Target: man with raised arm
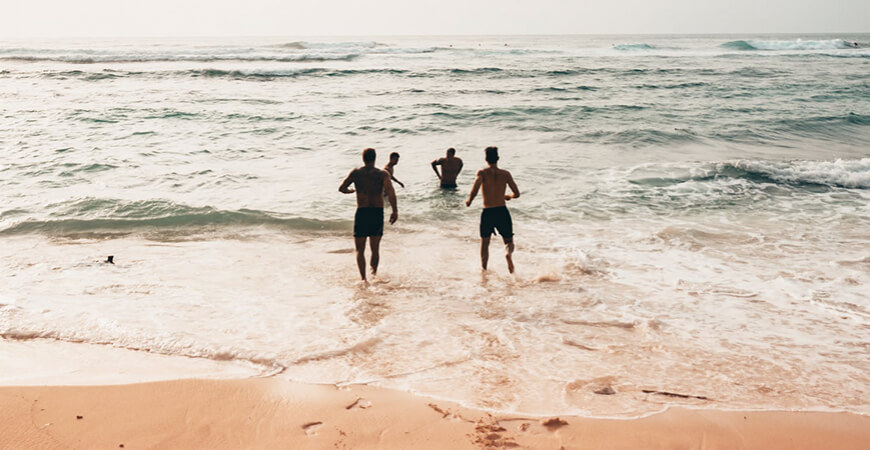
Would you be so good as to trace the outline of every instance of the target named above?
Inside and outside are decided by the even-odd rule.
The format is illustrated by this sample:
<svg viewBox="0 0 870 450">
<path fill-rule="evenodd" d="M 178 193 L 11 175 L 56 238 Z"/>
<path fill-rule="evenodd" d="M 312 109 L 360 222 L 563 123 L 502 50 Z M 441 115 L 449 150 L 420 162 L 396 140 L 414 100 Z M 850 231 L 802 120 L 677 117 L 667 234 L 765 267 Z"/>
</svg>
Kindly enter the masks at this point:
<svg viewBox="0 0 870 450">
<path fill-rule="evenodd" d="M 362 155 L 364 166 L 353 170 L 349 174 L 339 187 L 339 191 L 346 194 L 356 193 L 357 205 L 354 221 L 354 234 L 356 257 L 361 279 L 366 282 L 365 259 L 365 251 L 366 239 L 370 237 L 370 245 L 372 254 L 370 262 L 372 275 L 376 275 L 379 261 L 379 246 L 384 226 L 384 193 L 388 197 L 392 210 L 389 221 L 391 225 L 398 220 L 397 201 L 390 174 L 375 167 L 376 151 L 370 147 L 363 151 Z M 352 183 L 354 188 L 349 188 Z"/>
<path fill-rule="evenodd" d="M 497 147 L 486 147 L 485 152 L 485 158 L 489 167 L 478 171 L 473 186 L 465 205 L 470 206 L 482 186 L 483 190 L 483 209 L 480 222 L 481 250 L 480 249 L 482 268 L 486 271 L 489 257 L 489 245 L 491 237 L 495 230 L 501 235 L 505 244 L 507 265 L 510 273 L 514 273 L 514 265 L 512 259 L 514 248 L 512 222 L 510 214 L 506 206 L 506 201 L 520 197 L 520 192 L 509 171 L 498 168 L 497 163 L 499 158 Z M 513 195 L 505 195 L 507 186 L 511 189 Z"/>
<path fill-rule="evenodd" d="M 446 153 L 446 157 L 432 161 L 431 165 L 439 179 L 441 188 L 450 189 L 454 189 L 457 187 L 456 180 L 458 175 L 462 169 L 463 163 L 460 158 L 455 157 L 455 148 L 449 148 Z M 437 166 L 441 165 L 441 173 L 439 173 Z"/>
</svg>

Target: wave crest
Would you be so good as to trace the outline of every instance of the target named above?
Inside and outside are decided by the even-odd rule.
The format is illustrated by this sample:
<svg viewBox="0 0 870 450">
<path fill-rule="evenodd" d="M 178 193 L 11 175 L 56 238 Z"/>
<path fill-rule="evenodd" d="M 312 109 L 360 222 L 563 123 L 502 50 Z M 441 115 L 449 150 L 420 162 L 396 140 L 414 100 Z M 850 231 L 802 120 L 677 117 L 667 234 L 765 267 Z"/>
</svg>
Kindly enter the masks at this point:
<svg viewBox="0 0 870 450">
<path fill-rule="evenodd" d="M 657 48 L 653 46 L 645 43 L 638 43 L 634 44 L 618 44 L 611 47 L 615 50 L 622 51 L 636 51 L 651 50 Z"/>
<path fill-rule="evenodd" d="M 807 40 L 798 39 L 794 40 L 739 40 L 727 42 L 721 45 L 723 48 L 742 51 L 751 51 L 760 50 L 764 51 L 811 50 L 829 50 L 855 48 L 860 48 L 857 43 L 846 41 L 842 39 L 820 40 Z"/>
<path fill-rule="evenodd" d="M 54 206 L 58 211 L 57 216 L 66 218 L 54 220 L 27 219 L 0 230 L 0 235 L 40 234 L 65 237 L 90 236 L 113 236 L 143 233 L 152 238 L 159 239 L 166 236 L 176 237 L 226 229 L 252 227 L 268 227 L 287 230 L 305 231 L 342 230 L 349 227 L 349 222 L 321 220 L 299 217 L 285 217 L 278 213 L 248 209 L 222 210 L 209 206 L 195 207 L 164 200 L 154 200 L 127 202 L 114 199 L 87 198 Z"/>
<path fill-rule="evenodd" d="M 760 184 L 772 184 L 811 188 L 818 187 L 856 189 L 870 189 L 870 157 L 852 160 L 815 161 L 807 160 L 783 161 L 757 160 L 742 160 L 714 163 L 692 170 L 690 174 L 673 177 L 656 177 L 630 180 L 632 184 L 645 186 L 662 187 L 677 185 L 689 182 L 708 182 L 726 179 L 738 179 Z"/>
</svg>

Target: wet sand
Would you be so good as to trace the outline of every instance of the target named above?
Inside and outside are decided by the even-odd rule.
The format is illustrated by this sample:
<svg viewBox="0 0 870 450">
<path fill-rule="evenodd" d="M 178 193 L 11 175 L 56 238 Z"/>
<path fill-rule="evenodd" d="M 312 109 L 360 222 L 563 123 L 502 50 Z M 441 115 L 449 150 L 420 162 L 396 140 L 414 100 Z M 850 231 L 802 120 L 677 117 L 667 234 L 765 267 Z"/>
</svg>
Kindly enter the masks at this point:
<svg viewBox="0 0 870 450">
<path fill-rule="evenodd" d="M 275 377 L 228 380 L 179 380 L 111 386 L 32 386 L 0 388 L 0 448 L 28 449 L 93 448 L 228 448 L 347 448 L 362 449 L 481 448 L 614 449 L 618 448 L 785 449 L 866 449 L 870 438 L 870 417 L 844 413 L 798 412 L 737 412 L 673 408 L 665 412 L 640 419 L 618 420 L 565 417 L 527 417 L 490 413 L 397 391 L 361 385 L 342 387 L 296 383 Z"/>
</svg>

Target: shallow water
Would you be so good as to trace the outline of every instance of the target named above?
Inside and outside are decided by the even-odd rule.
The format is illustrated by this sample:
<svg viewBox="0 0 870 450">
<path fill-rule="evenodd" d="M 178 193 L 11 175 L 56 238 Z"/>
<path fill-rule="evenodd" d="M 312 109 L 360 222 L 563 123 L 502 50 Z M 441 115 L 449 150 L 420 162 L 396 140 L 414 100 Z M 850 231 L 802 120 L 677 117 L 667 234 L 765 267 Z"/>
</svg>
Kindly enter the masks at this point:
<svg viewBox="0 0 870 450">
<path fill-rule="evenodd" d="M 249 360 L 302 381 L 378 384 L 461 401 L 468 405 L 535 414 L 638 416 L 672 403 L 731 408 L 843 409 L 867 414 L 870 362 L 870 243 L 870 36 L 815 36 L 549 37 L 147 41 L 0 42 L 0 187 L 3 193 L 0 209 L 0 335 L 18 339 L 44 337 L 209 358 Z M 349 238 L 354 199 L 335 190 L 367 146 L 402 155 L 395 175 L 408 186 L 399 190 L 400 220 L 384 237 L 381 278 L 366 289 L 357 283 Z M 510 204 L 517 235 L 517 278 L 507 276 L 499 245 L 493 245 L 491 273 L 481 275 L 477 258 L 477 209 L 462 204 L 486 145 L 500 146 L 503 166 L 512 171 L 524 195 Z M 457 192 L 438 190 L 428 163 L 451 145 L 467 163 Z M 115 254 L 116 265 L 98 263 Z"/>
</svg>

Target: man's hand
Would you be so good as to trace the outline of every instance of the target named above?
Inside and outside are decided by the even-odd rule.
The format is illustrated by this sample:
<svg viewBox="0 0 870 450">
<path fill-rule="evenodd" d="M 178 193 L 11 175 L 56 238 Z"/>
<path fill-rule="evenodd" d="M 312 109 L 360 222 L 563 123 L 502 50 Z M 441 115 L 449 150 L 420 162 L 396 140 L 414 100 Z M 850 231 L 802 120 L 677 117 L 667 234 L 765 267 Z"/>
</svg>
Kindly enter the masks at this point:
<svg viewBox="0 0 870 450">
<path fill-rule="evenodd" d="M 395 210 L 393 210 L 390 217 L 389 222 L 391 225 L 395 223 L 397 221 L 398 217 L 398 212 Z"/>
<path fill-rule="evenodd" d="M 468 199 L 466 202 L 466 206 L 469 207 L 470 207 L 471 203 L 472 203 L 472 199 Z"/>
<path fill-rule="evenodd" d="M 397 183 L 403 188 L 405 188 L 405 185 L 401 182 L 397 180 Z"/>
<path fill-rule="evenodd" d="M 356 192 L 354 188 L 350 188 L 343 191 L 346 194 L 351 194 Z"/>
<path fill-rule="evenodd" d="M 506 195 L 504 196 L 505 200 L 505 201 L 509 201 L 514 197 L 511 195 Z"/>
</svg>

